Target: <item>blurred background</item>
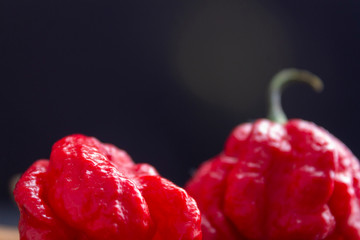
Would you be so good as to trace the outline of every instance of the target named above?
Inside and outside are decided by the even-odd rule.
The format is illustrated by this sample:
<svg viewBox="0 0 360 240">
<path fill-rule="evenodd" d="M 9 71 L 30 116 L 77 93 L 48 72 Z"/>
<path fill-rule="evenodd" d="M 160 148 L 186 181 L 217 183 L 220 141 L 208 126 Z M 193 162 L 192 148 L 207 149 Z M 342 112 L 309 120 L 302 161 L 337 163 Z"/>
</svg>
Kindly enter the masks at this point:
<svg viewBox="0 0 360 240">
<path fill-rule="evenodd" d="M 299 85 L 289 87 L 283 94 L 283 106 L 289 118 L 301 118 L 312 121 L 324 127 L 348 145 L 355 155 L 360 156 L 359 140 L 360 132 L 360 84 L 358 78 L 360 67 L 360 1 L 339 1 L 330 0 L 320 1 L 201 0 L 197 1 L 123 1 L 93 0 L 81 1 L 1 0 L 0 5 L 0 105 L 1 109 L 0 128 L 0 224 L 16 225 L 18 217 L 17 209 L 11 198 L 9 183 L 12 176 L 24 172 L 36 159 L 49 157 L 52 143 L 69 134 L 80 133 L 96 137 L 103 142 L 110 142 L 127 151 L 136 163 L 147 162 L 155 166 L 161 174 L 182 187 L 190 177 L 192 172 L 199 164 L 220 152 L 229 133 L 237 124 L 266 116 L 266 95 L 267 85 L 271 77 L 282 68 L 293 67 L 309 70 L 321 77 L 326 85 L 321 95 L 314 92 L 307 86 Z"/>
</svg>

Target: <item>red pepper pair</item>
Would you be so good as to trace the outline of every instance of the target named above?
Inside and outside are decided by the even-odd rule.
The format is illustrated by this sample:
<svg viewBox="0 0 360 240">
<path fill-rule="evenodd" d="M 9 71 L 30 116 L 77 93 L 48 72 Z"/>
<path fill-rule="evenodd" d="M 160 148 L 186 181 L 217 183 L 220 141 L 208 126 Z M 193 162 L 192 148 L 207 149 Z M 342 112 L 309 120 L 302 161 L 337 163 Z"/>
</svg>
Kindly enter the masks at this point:
<svg viewBox="0 0 360 240">
<path fill-rule="evenodd" d="M 188 183 L 186 188 L 190 195 L 194 197 L 197 203 L 182 189 L 160 176 L 152 166 L 145 164 L 134 164 L 126 153 L 109 144 L 104 144 L 95 139 L 81 135 L 73 135 L 62 139 L 54 145 L 49 160 L 39 160 L 28 169 L 17 184 L 14 194 L 21 213 L 19 227 L 21 240 L 47 240 L 68 239 L 93 240 L 97 239 L 146 240 L 345 240 L 360 240 L 360 166 L 358 161 L 348 148 L 325 130 L 312 123 L 297 119 L 287 121 L 280 106 L 280 91 L 282 86 L 289 81 L 298 80 L 310 83 L 317 89 L 321 84 L 320 80 L 308 72 L 293 70 L 285 70 L 275 77 L 271 87 L 271 110 L 269 115 L 271 120 L 261 119 L 254 122 L 240 125 L 234 129 L 227 141 L 223 152 L 203 164 Z M 197 205 L 201 211 L 201 220 Z"/>
<path fill-rule="evenodd" d="M 130 157 L 123 151 L 109 144 L 103 144 L 96 139 L 80 135 L 73 135 L 64 138 L 57 142 L 52 149 L 50 160 L 38 160 L 25 172 L 17 184 L 14 192 L 21 214 L 19 226 L 21 240 L 80 240 L 116 239 L 129 240 L 166 240 L 173 239 L 196 240 L 201 240 L 200 219 L 200 213 L 195 202 L 186 192 L 169 181 L 159 176 L 156 170 L 148 164 L 134 164 Z"/>
</svg>

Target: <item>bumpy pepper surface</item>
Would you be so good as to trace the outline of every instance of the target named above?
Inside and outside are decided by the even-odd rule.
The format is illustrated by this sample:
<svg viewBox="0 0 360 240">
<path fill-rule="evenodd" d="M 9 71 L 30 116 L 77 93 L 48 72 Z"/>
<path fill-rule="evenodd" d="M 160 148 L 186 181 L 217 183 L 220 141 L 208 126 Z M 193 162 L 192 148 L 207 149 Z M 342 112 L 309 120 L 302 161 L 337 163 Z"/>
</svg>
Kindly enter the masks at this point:
<svg viewBox="0 0 360 240">
<path fill-rule="evenodd" d="M 190 195 L 194 197 L 202 213 L 202 225 L 204 240 L 321 240 L 360 240 L 360 169 L 358 160 L 345 145 L 325 130 L 313 123 L 298 119 L 289 120 L 279 123 L 264 119 L 259 119 L 252 123 L 245 123 L 238 126 L 234 129 L 227 140 L 224 150 L 217 156 L 203 163 L 193 177 L 188 183 L 186 189 Z M 288 76 L 289 72 L 283 72 L 281 76 Z"/>
<path fill-rule="evenodd" d="M 200 213 L 194 200 L 181 188 L 161 177 L 153 167 L 147 164 L 135 164 L 127 153 L 109 144 L 103 144 L 96 139 L 82 135 L 72 135 L 62 139 L 55 143 L 52 149 L 50 160 L 38 160 L 25 172 L 17 184 L 13 194 L 20 210 L 20 217 L 19 228 L 21 240 L 93 240 L 97 239 L 146 240 L 167 240 L 171 239 L 194 240 L 201 240 Z"/>
</svg>

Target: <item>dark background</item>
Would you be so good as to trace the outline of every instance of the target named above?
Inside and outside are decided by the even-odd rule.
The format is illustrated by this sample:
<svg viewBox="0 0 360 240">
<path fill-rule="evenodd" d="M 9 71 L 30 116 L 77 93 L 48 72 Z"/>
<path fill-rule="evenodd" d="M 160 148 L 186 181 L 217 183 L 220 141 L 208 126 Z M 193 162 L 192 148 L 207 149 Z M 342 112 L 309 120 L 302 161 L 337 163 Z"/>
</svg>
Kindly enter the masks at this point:
<svg viewBox="0 0 360 240">
<path fill-rule="evenodd" d="M 203 161 L 219 153 L 228 134 L 237 124 L 266 116 L 266 89 L 270 78 L 282 68 L 295 67 L 309 70 L 320 76 L 326 85 L 322 94 L 314 93 L 309 87 L 301 85 L 289 87 L 283 95 L 283 106 L 288 116 L 310 120 L 324 127 L 347 144 L 356 155 L 360 156 L 358 144 L 360 115 L 359 79 L 360 61 L 360 1 L 354 1 L 239 1 L 232 0 L 216 1 L 118 1 L 96 0 L 80 1 L 1 0 L 0 5 L 0 134 L 0 197 L 2 206 L 13 205 L 8 187 L 9 180 L 15 174 L 24 172 L 36 159 L 49 157 L 52 143 L 71 133 L 81 133 L 97 137 L 101 141 L 110 142 L 127 151 L 136 162 L 147 162 L 155 166 L 162 175 L 182 186 L 189 179 L 191 172 Z M 14 211 L 10 212 L 1 207 L 0 216 L 15 216 Z M 2 222 L 13 224 L 16 218 L 3 217 Z"/>
</svg>

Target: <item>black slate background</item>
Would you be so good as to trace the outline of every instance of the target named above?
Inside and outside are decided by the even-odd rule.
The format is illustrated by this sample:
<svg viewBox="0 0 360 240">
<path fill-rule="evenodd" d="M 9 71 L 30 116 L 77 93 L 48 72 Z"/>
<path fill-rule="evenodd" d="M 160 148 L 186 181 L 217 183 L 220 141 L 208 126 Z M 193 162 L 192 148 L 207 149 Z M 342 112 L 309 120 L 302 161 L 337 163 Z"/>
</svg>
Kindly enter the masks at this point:
<svg viewBox="0 0 360 240">
<path fill-rule="evenodd" d="M 81 133 L 93 136 L 105 142 L 110 142 L 128 151 L 136 162 L 147 162 L 155 166 L 162 175 L 182 186 L 189 178 L 192 170 L 205 160 L 220 152 L 227 136 L 233 127 L 240 123 L 266 116 L 266 85 L 271 76 L 283 67 L 295 67 L 307 69 L 319 75 L 325 82 L 324 92 L 319 95 L 302 85 L 289 87 L 283 96 L 283 104 L 288 116 L 311 120 L 327 129 L 346 143 L 356 155 L 360 156 L 359 140 L 360 130 L 359 72 L 360 68 L 360 5 L 358 1 L 258 1 L 254 1 L 259 8 L 251 6 L 245 1 L 197 1 L 80 1 L 2 0 L 0 4 L 0 153 L 0 200 L 6 204 L 12 204 L 8 188 L 9 179 L 15 174 L 23 172 L 36 159 L 48 157 L 53 143 L 64 136 L 73 133 Z M 216 54 L 212 62 L 210 53 L 227 45 L 216 33 L 225 28 L 224 33 L 230 32 L 226 39 L 237 37 L 233 48 L 241 53 L 234 56 L 232 51 L 224 52 L 220 59 Z M 286 37 L 273 38 L 272 29 L 259 27 L 268 22 L 254 14 L 268 13 L 279 22 Z M 218 96 L 208 89 L 220 86 L 227 77 L 243 79 L 242 85 L 234 84 L 234 88 L 239 87 L 238 95 L 233 89 L 219 91 Z M 233 5 L 239 9 L 246 8 L 237 18 L 223 18 Z M 210 77 L 220 71 L 216 84 L 206 83 L 207 71 Z M 197 85 L 197 90 L 190 89 L 194 85 L 191 77 L 205 81 Z M 197 93 L 199 86 L 210 93 L 204 97 Z M 229 98 L 228 102 L 218 103 L 215 97 L 221 100 Z M 0 216 L 10 215 L 2 208 Z M 232 58 L 236 58 L 236 64 L 230 68 Z M 207 61 L 211 62 L 213 67 L 206 68 Z M 249 17 L 241 15 L 249 9 Z M 225 72 L 228 67 L 236 72 Z M 240 61 L 238 73 L 234 70 Z M 233 11 L 229 16 L 238 16 Z"/>
</svg>

